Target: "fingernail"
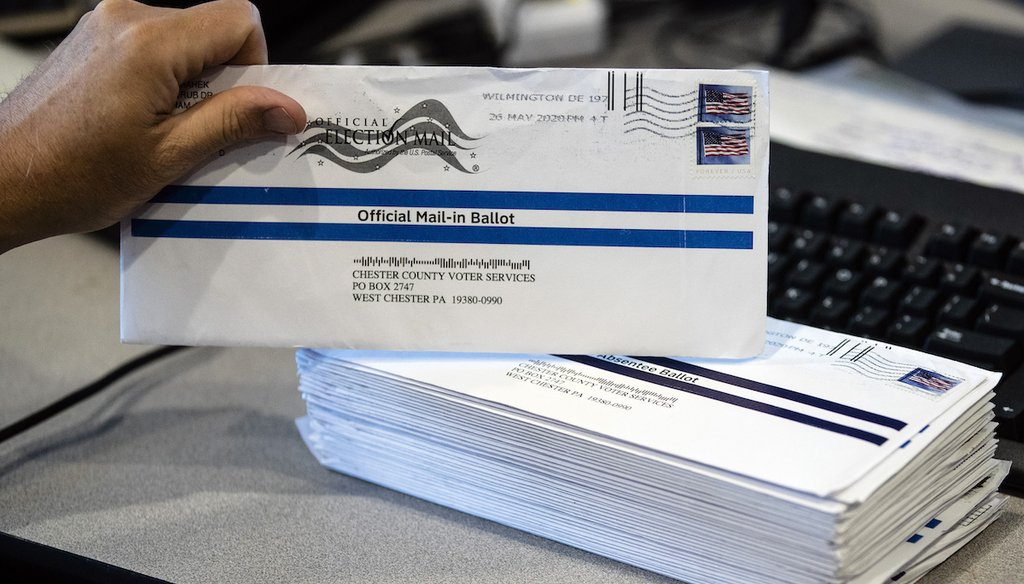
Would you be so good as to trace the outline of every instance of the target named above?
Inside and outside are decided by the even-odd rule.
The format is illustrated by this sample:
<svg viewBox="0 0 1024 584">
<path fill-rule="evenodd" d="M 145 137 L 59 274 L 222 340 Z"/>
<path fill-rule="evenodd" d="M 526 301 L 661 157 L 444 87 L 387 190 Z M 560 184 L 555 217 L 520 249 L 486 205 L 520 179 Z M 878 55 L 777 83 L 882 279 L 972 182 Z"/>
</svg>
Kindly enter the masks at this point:
<svg viewBox="0 0 1024 584">
<path fill-rule="evenodd" d="M 286 134 L 296 134 L 299 130 L 298 125 L 283 107 L 278 107 L 266 111 L 263 115 L 263 122 L 264 128 L 275 133 Z"/>
</svg>

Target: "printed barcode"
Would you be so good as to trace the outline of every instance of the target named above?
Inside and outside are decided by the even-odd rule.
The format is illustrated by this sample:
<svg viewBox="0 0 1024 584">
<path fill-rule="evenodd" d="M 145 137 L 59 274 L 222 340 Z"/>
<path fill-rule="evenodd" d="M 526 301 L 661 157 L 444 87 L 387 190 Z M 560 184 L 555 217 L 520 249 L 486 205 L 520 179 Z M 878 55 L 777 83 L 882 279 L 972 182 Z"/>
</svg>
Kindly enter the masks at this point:
<svg viewBox="0 0 1024 584">
<path fill-rule="evenodd" d="M 437 258 L 427 259 L 393 256 L 388 257 L 380 256 L 364 256 L 353 260 L 355 264 L 364 267 L 391 267 L 395 268 L 429 266 L 447 269 L 467 269 L 472 268 L 486 270 L 502 269 L 521 270 L 530 270 L 530 260 L 487 259 L 469 258 L 456 259 L 452 258 Z"/>
</svg>

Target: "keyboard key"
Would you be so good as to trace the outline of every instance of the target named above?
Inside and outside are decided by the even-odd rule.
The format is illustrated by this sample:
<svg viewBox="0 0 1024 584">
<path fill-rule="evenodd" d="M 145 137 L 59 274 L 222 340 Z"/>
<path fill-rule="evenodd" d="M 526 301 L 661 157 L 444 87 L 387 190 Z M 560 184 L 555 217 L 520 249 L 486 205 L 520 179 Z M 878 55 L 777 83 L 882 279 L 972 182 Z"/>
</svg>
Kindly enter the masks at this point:
<svg viewBox="0 0 1024 584">
<path fill-rule="evenodd" d="M 957 295 L 953 295 L 939 310 L 938 321 L 944 324 L 956 325 L 964 327 L 971 327 L 975 322 L 981 310 L 982 305 L 977 299 Z"/>
<path fill-rule="evenodd" d="M 924 341 L 929 329 L 929 324 L 926 319 L 916 316 L 906 314 L 899 317 L 886 331 L 886 337 L 892 342 L 899 345 L 910 347 L 919 347 Z"/>
<path fill-rule="evenodd" d="M 861 302 L 866 305 L 878 307 L 890 308 L 894 306 L 899 295 L 902 290 L 902 286 L 899 282 L 883 276 L 878 276 L 871 282 L 862 295 Z"/>
<path fill-rule="evenodd" d="M 819 195 L 814 195 L 803 208 L 801 216 L 801 223 L 812 229 L 826 231 L 832 230 L 837 216 L 843 204 L 841 201 L 829 198 Z"/>
<path fill-rule="evenodd" d="M 979 317 L 976 327 L 978 331 L 1018 339 L 1024 338 L 1024 310 L 1005 307 L 998 305 L 992 305 Z"/>
<path fill-rule="evenodd" d="M 979 288 L 979 297 L 983 300 L 993 304 L 1007 305 L 1013 307 L 1024 308 L 1024 282 L 996 277 L 990 277 L 983 280 Z"/>
<path fill-rule="evenodd" d="M 828 238 L 826 234 L 817 232 L 810 230 L 802 230 L 796 233 L 796 237 L 790 245 L 790 250 L 792 254 L 800 258 L 811 259 L 820 259 L 822 256 L 828 243 Z"/>
<path fill-rule="evenodd" d="M 914 286 L 907 293 L 900 302 L 899 311 L 904 314 L 914 315 L 929 321 L 941 299 L 937 290 L 920 286 Z"/>
<path fill-rule="evenodd" d="M 939 226 L 938 230 L 932 234 L 927 245 L 927 251 L 929 255 L 953 261 L 961 261 L 965 256 L 968 246 L 977 233 L 975 229 L 958 223 L 946 222 Z"/>
<path fill-rule="evenodd" d="M 769 252 L 767 256 L 768 262 L 768 277 L 769 281 L 773 282 L 781 280 L 791 262 L 788 257 L 779 254 L 775 252 Z"/>
<path fill-rule="evenodd" d="M 804 259 L 797 262 L 788 272 L 785 277 L 785 282 L 787 286 L 809 291 L 816 290 L 823 279 L 825 275 L 825 265 L 805 259 Z"/>
<path fill-rule="evenodd" d="M 813 295 L 809 292 L 795 288 L 787 288 L 782 293 L 773 303 L 772 308 L 772 315 L 778 318 L 789 320 L 804 320 L 814 300 Z"/>
<path fill-rule="evenodd" d="M 832 330 L 843 327 L 849 318 L 854 306 L 847 300 L 830 296 L 826 296 L 812 308 L 810 316 L 810 321 L 813 325 Z"/>
<path fill-rule="evenodd" d="M 837 221 L 836 231 L 840 234 L 849 237 L 861 239 L 868 239 L 871 235 L 876 219 L 880 216 L 881 212 L 878 208 L 872 205 L 866 205 L 859 203 L 851 203 L 841 212 Z"/>
<path fill-rule="evenodd" d="M 1006 262 L 1007 253 L 1013 242 L 1006 236 L 985 231 L 981 233 L 975 240 L 969 249 L 967 256 L 968 262 L 981 267 L 1001 269 Z"/>
<path fill-rule="evenodd" d="M 825 256 L 825 261 L 830 265 L 834 267 L 845 267 L 858 269 L 866 251 L 865 245 L 863 243 L 846 239 L 838 239 L 827 250 Z"/>
<path fill-rule="evenodd" d="M 941 274 L 942 266 L 940 262 L 932 258 L 918 256 L 911 259 L 908 263 L 903 272 L 903 278 L 910 284 L 915 285 L 932 286 L 936 284 Z"/>
<path fill-rule="evenodd" d="M 771 251 L 784 251 L 792 236 L 792 228 L 773 221 L 768 222 L 768 249 Z"/>
<path fill-rule="evenodd" d="M 874 233 L 874 241 L 885 246 L 904 248 L 908 246 L 917 235 L 923 221 L 915 215 L 896 211 L 886 211 L 876 226 Z"/>
<path fill-rule="evenodd" d="M 978 269 L 971 266 L 967 266 L 963 264 L 954 264 L 941 275 L 939 287 L 943 292 L 964 295 L 973 295 L 977 287 L 981 280 L 981 275 Z"/>
<path fill-rule="evenodd" d="M 806 196 L 790 189 L 783 187 L 779 187 L 773 192 L 769 202 L 769 219 L 773 221 L 784 223 L 796 223 L 801 214 L 801 209 Z"/>
<path fill-rule="evenodd" d="M 868 272 L 879 275 L 890 276 L 895 276 L 899 274 L 904 266 L 904 259 L 902 253 L 891 249 L 882 247 L 877 249 L 868 256 L 864 263 L 864 269 Z"/>
<path fill-rule="evenodd" d="M 864 275 L 846 268 L 841 268 L 828 277 L 825 281 L 822 288 L 823 294 L 844 298 L 851 299 L 859 293 L 864 284 Z"/>
<path fill-rule="evenodd" d="M 925 350 L 939 355 L 966 362 L 986 369 L 1004 371 L 1017 366 L 1021 359 L 1021 351 L 1017 342 L 1013 340 L 955 327 L 943 327 L 930 335 L 925 343 Z"/>
<path fill-rule="evenodd" d="M 864 306 L 856 312 L 849 322 L 849 332 L 856 335 L 880 339 L 884 334 L 888 326 L 891 319 L 891 312 L 883 307 L 871 306 Z"/>
<path fill-rule="evenodd" d="M 1024 275 L 1024 240 L 1015 246 L 1013 246 L 1010 252 L 1006 267 L 1006 271 L 1017 275 Z"/>
</svg>

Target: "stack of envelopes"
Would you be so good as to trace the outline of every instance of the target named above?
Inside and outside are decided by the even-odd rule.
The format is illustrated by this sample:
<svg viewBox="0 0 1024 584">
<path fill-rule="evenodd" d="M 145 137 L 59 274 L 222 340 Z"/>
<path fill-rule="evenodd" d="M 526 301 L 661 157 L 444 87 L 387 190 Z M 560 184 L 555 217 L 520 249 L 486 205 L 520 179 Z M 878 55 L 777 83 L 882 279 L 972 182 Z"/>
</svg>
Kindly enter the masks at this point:
<svg viewBox="0 0 1024 584">
<path fill-rule="evenodd" d="M 976 535 L 999 515 L 1004 498 L 995 492 L 1009 465 L 996 459 L 990 399 L 998 374 L 906 349 L 788 323 L 770 321 L 765 354 L 753 360 L 731 361 L 609 355 L 587 356 L 440 354 L 299 350 L 297 360 L 308 415 L 298 423 L 310 448 L 324 466 L 418 497 L 692 583 L 755 582 L 912 582 Z"/>
</svg>

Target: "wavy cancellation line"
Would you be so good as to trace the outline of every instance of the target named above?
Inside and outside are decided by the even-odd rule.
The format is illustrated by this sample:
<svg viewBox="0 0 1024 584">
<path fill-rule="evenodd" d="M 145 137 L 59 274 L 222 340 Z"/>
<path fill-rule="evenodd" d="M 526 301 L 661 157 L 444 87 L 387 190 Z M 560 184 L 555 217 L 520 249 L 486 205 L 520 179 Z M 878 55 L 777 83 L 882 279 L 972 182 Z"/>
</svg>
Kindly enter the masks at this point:
<svg viewBox="0 0 1024 584">
<path fill-rule="evenodd" d="M 661 121 L 670 123 L 679 122 L 685 122 L 691 120 L 695 120 L 697 116 L 695 107 L 690 114 L 676 118 L 670 118 L 651 113 L 646 110 L 637 112 L 635 111 L 627 113 L 625 117 L 629 119 L 624 123 L 628 123 L 649 118 L 653 118 Z M 686 112 L 678 112 L 682 114 Z M 669 113 L 676 113 L 674 112 L 666 112 Z"/>
<path fill-rule="evenodd" d="M 673 110 L 660 108 L 646 104 L 640 111 L 635 110 L 625 113 L 626 117 L 629 117 L 641 114 L 651 115 L 656 117 L 656 115 L 649 112 L 653 111 L 667 115 L 676 115 L 689 114 L 685 117 L 696 117 L 697 113 L 697 106 L 693 106 L 679 110 Z"/>
<path fill-rule="evenodd" d="M 651 93 L 667 98 L 674 99 L 678 99 L 693 96 L 697 94 L 697 90 L 682 94 L 671 94 L 660 91 L 654 88 L 645 86 L 643 90 L 644 96 L 646 99 Z M 631 93 L 635 93 L 635 89 L 627 86 L 626 92 L 627 94 Z"/>
<path fill-rule="evenodd" d="M 635 118 L 624 122 L 624 125 L 629 126 L 634 126 L 638 124 L 645 124 L 656 127 L 665 131 L 680 131 L 689 130 L 695 127 L 696 123 L 691 123 L 678 126 L 673 126 L 661 124 L 655 121 L 645 118 Z M 673 122 L 677 120 L 667 120 L 665 121 Z"/>
<path fill-rule="evenodd" d="M 660 99 L 651 95 L 646 89 L 641 94 L 642 101 L 645 108 L 650 107 L 649 103 L 656 103 L 663 106 L 684 106 L 697 103 L 698 98 L 690 96 L 694 94 L 685 95 L 678 98 Z M 625 94 L 626 102 L 629 103 L 632 96 L 635 104 L 635 91 L 628 91 Z M 681 100 L 687 97 L 691 97 L 690 99 Z"/>
<path fill-rule="evenodd" d="M 855 365 L 848 363 L 833 363 L 832 366 L 849 369 L 870 379 L 878 381 L 889 381 L 893 379 L 891 376 L 881 376 L 878 374 L 868 371 L 863 370 Z"/>
<path fill-rule="evenodd" d="M 885 360 L 879 360 L 868 354 L 864 359 L 857 361 L 858 365 L 863 364 L 864 366 L 876 371 L 892 374 L 898 377 L 907 371 L 915 367 L 910 364 L 897 364 L 891 363 Z"/>
<path fill-rule="evenodd" d="M 658 131 L 654 129 L 643 126 L 638 126 L 625 130 L 626 134 L 638 131 L 645 131 L 663 138 L 670 139 L 680 139 L 692 137 L 696 134 L 696 131 L 692 131 L 685 134 L 677 135 L 669 135 Z"/>
<path fill-rule="evenodd" d="M 644 117 L 635 117 L 625 122 L 626 129 L 624 133 L 629 133 L 637 131 L 645 131 L 663 138 L 676 139 L 691 137 L 696 133 L 696 123 L 693 122 L 679 126 L 666 125 Z M 657 119 L 672 123 L 678 120 L 668 120 L 658 117 Z M 677 121 L 693 120 L 692 117 Z"/>
</svg>

